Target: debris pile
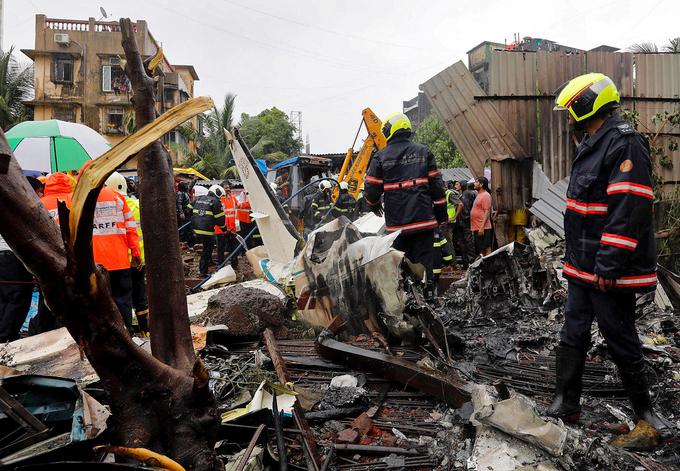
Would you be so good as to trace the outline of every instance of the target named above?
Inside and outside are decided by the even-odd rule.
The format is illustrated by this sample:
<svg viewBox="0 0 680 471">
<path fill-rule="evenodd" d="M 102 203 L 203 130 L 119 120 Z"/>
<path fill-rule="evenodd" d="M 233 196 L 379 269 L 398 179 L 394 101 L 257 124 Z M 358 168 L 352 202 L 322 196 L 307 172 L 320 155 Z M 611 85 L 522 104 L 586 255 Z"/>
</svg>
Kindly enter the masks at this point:
<svg viewBox="0 0 680 471">
<path fill-rule="evenodd" d="M 294 314 L 295 299 L 270 281 L 256 280 L 194 294 L 189 301 L 193 322 L 213 327 L 193 326 L 195 347 L 209 372 L 208 385 L 216 400 L 221 423 L 216 450 L 226 469 L 268 469 L 285 462 L 289 468 L 354 470 L 375 469 L 578 470 L 582 469 L 669 470 L 680 466 L 680 444 L 671 442 L 648 452 L 658 438 L 643 421 L 636 424 L 614 365 L 607 358 L 606 345 L 595 329 L 584 376 L 584 397 L 581 424 L 569 425 L 540 415 L 555 390 L 554 350 L 563 318 L 566 289 L 560 270 L 561 240 L 540 227 L 528 233 L 529 245 L 511 244 L 472 264 L 464 278 L 452 285 L 435 311 L 418 302 L 417 291 L 403 293 L 403 306 L 397 312 L 417 327 L 412 336 L 390 337 L 392 344 L 377 332 L 357 333 L 352 329 L 363 330 L 362 323 L 351 322 L 353 309 L 363 309 L 360 298 L 349 296 L 331 306 L 340 313 L 320 335 L 303 339 Z M 677 427 L 680 423 L 680 332 L 670 294 L 639 298 L 638 327 L 644 344 L 657 411 Z M 342 261 L 357 243 L 377 243 L 346 224 L 317 239 L 307 258 L 317 294 L 325 287 L 328 301 L 336 301 L 359 280 L 371 280 L 373 293 L 381 292 L 381 264 L 404 269 L 390 259 L 392 251 L 363 250 L 355 253 L 356 267 Z M 108 399 L 98 388 L 98 379 L 64 329 L 7 344 L 1 351 L 7 385 L 29 373 L 49 374 L 51 369 L 78 382 L 78 387 L 97 392 L 95 397 L 106 407 Z M 108 449 L 92 448 L 108 443 L 102 428 L 91 428 L 85 454 L 74 440 L 59 445 L 60 456 L 103 460 Z M 35 452 L 33 447 L 24 447 L 20 458 L 0 452 L 0 462 L 25 465 L 55 461 L 55 455 Z M 362 320 L 385 318 L 384 304 L 382 310 L 360 311 Z M 77 423 L 79 402 L 70 408 L 64 423 Z M 6 387 L 14 401 L 28 397 Z M 374 262 L 380 269 L 368 277 L 366 268 Z M 408 289 L 408 280 L 396 283 L 400 290 Z M 36 409 L 23 406 L 37 418 L 42 418 Z M 318 277 L 322 264 L 330 277 Z M 139 340 L 140 347 L 149 349 L 149 341 Z M 48 444 L 38 436 L 38 447 Z"/>
</svg>

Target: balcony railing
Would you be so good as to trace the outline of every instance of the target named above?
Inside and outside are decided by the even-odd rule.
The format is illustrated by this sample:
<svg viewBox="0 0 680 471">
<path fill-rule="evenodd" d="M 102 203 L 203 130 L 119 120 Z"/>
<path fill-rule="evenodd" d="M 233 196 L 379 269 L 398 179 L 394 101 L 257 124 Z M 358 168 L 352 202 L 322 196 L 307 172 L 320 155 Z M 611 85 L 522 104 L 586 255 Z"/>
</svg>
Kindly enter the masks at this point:
<svg viewBox="0 0 680 471">
<path fill-rule="evenodd" d="M 90 22 L 86 20 L 58 19 L 54 18 L 46 18 L 45 23 L 46 29 L 66 31 L 81 31 L 86 32 L 90 31 Z M 120 32 L 120 24 L 116 21 L 106 22 L 94 21 L 94 32 Z M 138 31 L 136 23 L 132 23 L 134 32 Z"/>
</svg>

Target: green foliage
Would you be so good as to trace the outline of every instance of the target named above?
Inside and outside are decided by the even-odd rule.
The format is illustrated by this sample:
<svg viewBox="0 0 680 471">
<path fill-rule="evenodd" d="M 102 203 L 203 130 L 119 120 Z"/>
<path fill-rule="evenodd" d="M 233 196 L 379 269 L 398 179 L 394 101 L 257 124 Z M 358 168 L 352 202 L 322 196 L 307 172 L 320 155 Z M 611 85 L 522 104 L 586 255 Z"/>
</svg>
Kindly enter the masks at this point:
<svg viewBox="0 0 680 471">
<path fill-rule="evenodd" d="M 434 114 L 430 114 L 419 126 L 415 132 L 414 141 L 427 146 L 435 156 L 438 168 L 446 168 L 467 167 L 462 156 L 449 136 L 447 131 L 440 119 Z"/>
<path fill-rule="evenodd" d="M 255 158 L 271 161 L 283 160 L 300 152 L 303 144 L 301 140 L 295 136 L 297 129 L 284 112 L 275 107 L 265 110 L 254 116 L 242 113 L 239 129 L 241 135 Z"/>
<path fill-rule="evenodd" d="M 660 47 L 656 44 L 651 42 L 643 42 L 634 44 L 628 47 L 626 51 L 641 54 L 652 54 L 661 52 L 672 53 L 680 53 L 680 37 L 676 37 L 668 40 L 668 43 Z"/>
<path fill-rule="evenodd" d="M 680 272 L 680 237 L 677 236 L 680 234 L 680 188 L 676 188 L 673 192 L 667 194 L 665 199 L 657 204 L 655 210 L 656 225 L 662 237 L 658 238 L 658 249 L 659 263 L 676 273 Z"/>
<path fill-rule="evenodd" d="M 13 54 L 14 47 L 11 47 L 8 52 L 0 53 L 0 127 L 6 131 L 14 125 L 20 122 L 27 120 L 32 119 L 32 110 L 24 105 L 23 101 L 31 99 L 33 96 L 34 85 L 33 78 L 33 66 L 23 66 L 18 62 Z"/>
<path fill-rule="evenodd" d="M 663 52 L 676 53 L 680 53 L 680 37 L 676 37 L 676 38 L 669 39 L 669 40 L 668 44 L 664 46 L 663 50 L 665 51 Z"/>
<path fill-rule="evenodd" d="M 198 133 L 189 126 L 181 126 L 176 130 L 188 141 L 197 140 L 197 152 L 191 152 L 186 149 L 182 149 L 187 156 L 182 165 L 192 167 L 212 179 L 218 179 L 225 178 L 232 161 L 231 153 L 223 129 L 231 130 L 233 126 L 233 119 L 236 95 L 230 93 L 225 96 L 222 108 L 215 106 L 211 112 L 199 116 L 199 128 L 204 132 Z"/>
</svg>

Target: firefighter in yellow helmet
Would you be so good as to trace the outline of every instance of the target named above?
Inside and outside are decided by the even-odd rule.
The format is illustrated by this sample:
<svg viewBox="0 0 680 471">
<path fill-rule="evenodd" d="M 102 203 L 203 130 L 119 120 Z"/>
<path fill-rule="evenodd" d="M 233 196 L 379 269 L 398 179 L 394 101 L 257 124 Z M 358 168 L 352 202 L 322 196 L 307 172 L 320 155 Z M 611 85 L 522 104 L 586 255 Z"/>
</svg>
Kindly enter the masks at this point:
<svg viewBox="0 0 680 471">
<path fill-rule="evenodd" d="M 568 188 L 564 221 L 566 248 L 563 272 L 568 281 L 568 296 L 559 346 L 556 350 L 556 394 L 547 414 L 567 420 L 577 420 L 580 413 L 580 400 L 584 367 L 590 345 L 592 320 L 596 318 L 611 357 L 618 367 L 623 385 L 629 396 L 635 415 L 655 427 L 662 438 L 672 435 L 670 427 L 654 413 L 650 397 L 641 345 L 635 326 L 636 293 L 654 291 L 656 284 L 656 254 L 652 215 L 653 192 L 649 148 L 646 139 L 616 113 L 620 100 L 619 92 L 611 79 L 600 73 L 591 73 L 574 78 L 558 90 L 555 106 L 559 110 L 567 110 L 569 120 L 575 131 L 584 133 L 584 137 L 579 141 Z"/>
<path fill-rule="evenodd" d="M 434 156 L 426 146 L 412 142 L 411 138 L 412 132 L 410 120 L 402 113 L 395 113 L 384 121 L 382 131 L 387 141 L 387 146 L 378 152 L 371 161 L 365 177 L 365 199 L 372 211 L 380 215 L 383 211 L 379 200 L 383 196 L 386 227 L 387 232 L 402 231 L 393 244 L 395 248 L 402 251 L 413 262 L 422 264 L 426 271 L 426 298 L 431 300 L 435 299 L 433 266 L 434 250 L 434 230 L 447 221 L 445 192 L 441 175 L 437 168 Z"/>
</svg>

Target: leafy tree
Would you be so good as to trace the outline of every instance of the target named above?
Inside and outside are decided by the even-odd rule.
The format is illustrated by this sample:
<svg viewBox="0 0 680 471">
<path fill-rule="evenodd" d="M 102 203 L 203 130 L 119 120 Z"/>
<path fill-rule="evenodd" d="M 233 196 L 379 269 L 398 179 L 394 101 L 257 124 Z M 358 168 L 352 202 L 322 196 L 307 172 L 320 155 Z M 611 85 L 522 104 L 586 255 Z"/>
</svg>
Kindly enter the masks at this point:
<svg viewBox="0 0 680 471">
<path fill-rule="evenodd" d="M 415 132 L 414 141 L 428 146 L 434 155 L 439 168 L 444 168 L 467 167 L 462 156 L 449 136 L 447 131 L 440 119 L 434 114 L 430 114 L 418 127 Z"/>
<path fill-rule="evenodd" d="M 19 63 L 13 53 L 14 47 L 11 47 L 8 52 L 0 53 L 0 126 L 6 131 L 14 125 L 18 123 L 32 118 L 32 111 L 22 103 L 23 101 L 31 99 L 34 93 L 33 70 L 33 66 L 24 66 Z"/>
<path fill-rule="evenodd" d="M 254 117 L 244 113 L 241 116 L 240 131 L 241 135 L 255 157 L 272 161 L 282 160 L 298 153 L 303 145 L 302 141 L 295 136 L 297 129 L 284 112 L 275 107 L 264 110 Z"/>
<path fill-rule="evenodd" d="M 224 134 L 223 129 L 231 130 L 233 126 L 233 119 L 236 95 L 228 93 L 225 97 L 221 110 L 216 105 L 210 113 L 203 115 L 199 115 L 199 129 L 203 129 L 203 133 L 196 133 L 189 126 L 182 126 L 177 129 L 187 140 L 197 139 L 197 152 L 192 152 L 183 148 L 183 152 L 187 157 L 182 165 L 191 166 L 209 178 L 218 179 L 226 177 L 232 160 L 231 152 Z"/>
</svg>

